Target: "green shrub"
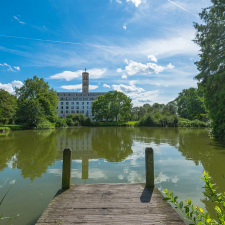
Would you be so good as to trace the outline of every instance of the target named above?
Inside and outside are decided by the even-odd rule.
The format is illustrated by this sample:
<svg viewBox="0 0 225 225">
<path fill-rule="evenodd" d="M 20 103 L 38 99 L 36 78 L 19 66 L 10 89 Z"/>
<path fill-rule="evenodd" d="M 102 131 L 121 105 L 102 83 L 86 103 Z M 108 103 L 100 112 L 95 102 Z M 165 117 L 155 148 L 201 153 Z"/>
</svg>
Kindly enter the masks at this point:
<svg viewBox="0 0 225 225">
<path fill-rule="evenodd" d="M 89 118 L 86 116 L 82 114 L 68 114 L 65 119 L 68 126 L 87 126 L 91 125 L 91 121 L 90 118 Z"/>
<path fill-rule="evenodd" d="M 44 121 L 39 122 L 36 127 L 33 128 L 35 129 L 54 129 L 55 127 L 55 125 L 47 120 L 42 120 Z"/>
<path fill-rule="evenodd" d="M 58 117 L 56 120 L 55 125 L 57 127 L 67 127 L 67 125 L 66 120 L 61 118 L 62 117 Z"/>
<path fill-rule="evenodd" d="M 187 119 L 181 118 L 179 118 L 179 124 L 178 122 L 179 127 L 207 127 L 208 125 L 207 123 L 199 120 L 194 120 L 192 121 Z"/>
</svg>

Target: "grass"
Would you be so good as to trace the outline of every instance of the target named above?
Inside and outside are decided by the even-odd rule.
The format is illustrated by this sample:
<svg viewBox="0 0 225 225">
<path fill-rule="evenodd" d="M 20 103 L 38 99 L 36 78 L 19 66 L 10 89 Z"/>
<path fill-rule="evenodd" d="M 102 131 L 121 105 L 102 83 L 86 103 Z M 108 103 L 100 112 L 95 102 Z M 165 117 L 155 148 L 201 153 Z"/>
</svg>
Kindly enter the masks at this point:
<svg viewBox="0 0 225 225">
<path fill-rule="evenodd" d="M 103 127 L 108 126 L 131 126 L 129 127 L 134 126 L 134 123 L 135 125 L 137 121 L 112 121 L 108 122 L 91 122 L 91 126 Z"/>
<path fill-rule="evenodd" d="M 6 125 L 0 125 L 0 129 L 5 129 L 9 128 L 11 130 L 22 130 L 26 128 L 22 125 L 14 125 L 8 124 Z"/>
</svg>

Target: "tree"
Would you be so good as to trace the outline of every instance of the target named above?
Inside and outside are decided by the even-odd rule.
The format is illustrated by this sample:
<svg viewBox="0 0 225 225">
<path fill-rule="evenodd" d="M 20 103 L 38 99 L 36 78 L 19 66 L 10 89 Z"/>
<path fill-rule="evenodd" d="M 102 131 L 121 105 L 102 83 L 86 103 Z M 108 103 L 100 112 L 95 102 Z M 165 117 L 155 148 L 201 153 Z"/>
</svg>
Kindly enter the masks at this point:
<svg viewBox="0 0 225 225">
<path fill-rule="evenodd" d="M 45 82 L 43 78 L 39 79 L 36 75 L 32 79 L 28 78 L 28 79 L 24 81 L 24 85 L 20 88 L 16 88 L 16 94 L 18 97 L 18 107 L 16 115 L 17 119 L 17 122 L 26 124 L 28 127 L 32 127 L 36 126 L 40 121 L 44 121 L 46 120 L 52 122 L 56 122 L 57 117 L 57 113 L 58 97 L 56 91 L 50 88 L 47 82 Z"/>
<path fill-rule="evenodd" d="M 178 109 L 178 113 L 180 117 L 185 118 L 190 120 L 199 119 L 197 120 L 202 120 L 205 118 L 205 114 L 206 114 L 204 105 L 203 100 L 203 93 L 201 92 L 197 89 L 193 88 L 188 88 L 190 89 L 185 89 L 180 92 L 178 96 L 175 100 L 175 101 L 177 104 Z"/>
<path fill-rule="evenodd" d="M 7 124 L 9 123 L 13 123 L 14 119 L 15 112 L 16 108 L 16 100 L 17 100 L 15 96 L 2 89 L 0 89 L 0 123 Z"/>
<path fill-rule="evenodd" d="M 199 87 L 203 89 L 204 93 L 205 103 L 209 116 L 212 121 L 212 132 L 215 137 L 225 139 L 225 106 L 224 108 L 225 102 L 225 39 L 225 25 L 224 27 L 225 19 L 225 4 L 224 0 L 212 0 L 213 5 L 207 8 L 203 9 L 201 13 L 199 14 L 201 19 L 203 20 L 203 24 L 199 24 L 195 23 L 194 26 L 197 31 L 196 37 L 194 41 L 200 46 L 200 60 L 196 62 L 197 68 L 200 72 L 195 78 L 199 81 Z"/>
<path fill-rule="evenodd" d="M 102 95 L 100 95 L 97 100 L 94 101 L 92 105 L 92 113 L 95 117 L 97 119 L 106 119 L 106 121 L 116 119 L 116 122 L 120 116 L 120 119 L 125 119 L 125 120 L 130 118 L 130 110 L 132 106 L 131 103 L 131 99 L 124 94 L 124 93 L 116 91 L 110 91 Z"/>
</svg>

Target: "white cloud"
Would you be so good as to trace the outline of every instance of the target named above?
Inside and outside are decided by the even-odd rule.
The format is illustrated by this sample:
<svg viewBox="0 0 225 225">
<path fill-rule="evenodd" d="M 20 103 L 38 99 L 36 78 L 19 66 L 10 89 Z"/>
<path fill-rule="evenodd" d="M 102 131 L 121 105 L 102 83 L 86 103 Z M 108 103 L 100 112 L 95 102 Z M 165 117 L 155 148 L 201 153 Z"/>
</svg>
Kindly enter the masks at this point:
<svg viewBox="0 0 225 225">
<path fill-rule="evenodd" d="M 78 78 L 82 76 L 82 72 L 85 72 L 81 70 L 78 70 L 74 72 L 70 71 L 65 71 L 61 73 L 56 74 L 49 77 L 49 79 L 65 79 L 66 81 L 70 81 L 74 79 Z M 108 70 L 104 68 L 102 69 L 94 68 L 87 71 L 90 75 L 91 73 L 91 78 L 94 79 L 98 79 L 102 77 L 104 73 Z"/>
<path fill-rule="evenodd" d="M 134 3 L 137 8 L 141 3 L 141 0 L 126 0 L 126 2 L 130 2 Z"/>
<path fill-rule="evenodd" d="M 20 71 L 20 67 L 18 66 L 14 66 L 14 68 L 17 69 L 15 70 L 13 70 L 12 66 L 8 65 L 10 64 L 5 63 L 1 64 L 0 62 L 0 66 L 7 68 L 6 70 L 8 71 L 15 72 L 17 71 L 16 70 L 17 70 L 18 71 Z"/>
<path fill-rule="evenodd" d="M 127 29 L 127 28 L 125 24 L 123 26 L 124 31 L 125 30 Z"/>
<path fill-rule="evenodd" d="M 26 23 L 21 21 L 21 19 L 20 21 L 18 17 L 14 16 L 12 17 L 21 24 L 25 24 Z"/>
<path fill-rule="evenodd" d="M 126 94 L 129 93 L 133 92 L 138 93 L 143 92 L 144 90 L 143 88 L 139 88 L 134 85 L 135 81 L 132 81 L 128 84 L 130 85 L 119 84 L 121 85 L 112 85 L 112 88 L 115 90 L 126 93 Z"/>
<path fill-rule="evenodd" d="M 148 58 L 149 59 L 154 62 L 157 62 L 157 58 L 153 55 L 149 55 L 147 56 Z"/>
<path fill-rule="evenodd" d="M 15 69 L 19 71 L 20 71 L 20 67 L 18 66 L 14 66 Z"/>
<path fill-rule="evenodd" d="M 123 72 L 124 71 L 120 68 L 119 67 L 116 71 L 119 73 Z"/>
<path fill-rule="evenodd" d="M 110 85 L 104 84 L 103 83 L 103 87 L 110 88 Z"/>
<path fill-rule="evenodd" d="M 173 69 L 174 67 L 170 62 L 166 67 L 169 69 Z"/>
<path fill-rule="evenodd" d="M 15 89 L 14 89 L 15 87 L 19 88 L 24 84 L 20 81 L 15 80 L 10 83 L 6 84 L 4 84 L 0 83 L 0 89 L 3 89 L 7 91 L 11 94 L 14 94 L 15 93 Z"/>
<path fill-rule="evenodd" d="M 75 85 L 65 85 L 61 86 L 62 89 L 71 90 L 77 90 L 82 89 L 82 84 L 79 84 Z M 89 85 L 89 90 L 94 90 L 98 88 L 98 86 L 96 85 Z"/>
<path fill-rule="evenodd" d="M 127 75 L 125 74 L 123 74 L 121 78 L 123 79 L 127 79 Z"/>
<path fill-rule="evenodd" d="M 129 65 L 125 66 L 125 71 L 126 71 L 128 75 L 133 75 L 137 73 L 146 74 L 150 74 L 154 73 L 157 74 L 161 72 L 166 68 L 161 66 L 160 66 L 154 63 L 150 63 L 144 64 L 136 62 L 132 60 L 131 60 L 126 63 Z"/>
<path fill-rule="evenodd" d="M 116 2 L 121 4 L 123 3 L 119 0 L 116 0 Z"/>
</svg>

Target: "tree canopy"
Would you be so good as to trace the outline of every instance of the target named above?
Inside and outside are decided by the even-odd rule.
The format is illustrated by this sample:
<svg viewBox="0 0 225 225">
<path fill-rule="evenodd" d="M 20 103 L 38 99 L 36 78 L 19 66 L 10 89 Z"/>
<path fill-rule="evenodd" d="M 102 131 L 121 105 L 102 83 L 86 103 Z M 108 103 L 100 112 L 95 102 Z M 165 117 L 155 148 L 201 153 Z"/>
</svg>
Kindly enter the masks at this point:
<svg viewBox="0 0 225 225">
<path fill-rule="evenodd" d="M 14 119 L 15 112 L 16 108 L 16 100 L 17 100 L 15 96 L 2 89 L 0 89 L 0 123 L 7 124 L 9 123 L 13 123 Z"/>
<path fill-rule="evenodd" d="M 204 93 L 205 103 L 209 116 L 212 121 L 213 134 L 215 137 L 225 139 L 225 97 L 225 37 L 225 25 L 224 27 L 225 19 L 225 0 L 212 0 L 213 5 L 202 10 L 200 14 L 203 24 L 194 23 L 194 26 L 197 31 L 196 37 L 194 41 L 200 46 L 200 60 L 195 63 L 200 73 L 195 77 L 199 82 L 199 87 L 203 89 Z"/>
<path fill-rule="evenodd" d="M 58 97 L 56 91 L 50 88 L 47 82 L 45 82 L 43 78 L 39 79 L 36 75 L 32 79 L 28 78 L 28 79 L 24 81 L 24 85 L 20 88 L 16 88 L 16 94 L 18 98 L 18 106 L 16 115 L 18 122 L 26 124 L 28 127 L 32 127 L 37 126 L 38 123 L 46 120 L 51 122 L 55 122 L 57 118 L 57 113 Z"/>
<path fill-rule="evenodd" d="M 116 91 L 110 91 L 106 93 L 97 97 L 99 98 L 93 102 L 92 107 L 92 113 L 97 120 L 105 119 L 106 121 L 116 119 L 116 122 L 120 116 L 120 119 L 126 119 L 130 118 L 130 110 L 132 106 L 131 103 L 131 99 L 124 94 L 124 93 Z"/>
<path fill-rule="evenodd" d="M 206 116 L 206 114 L 203 97 L 203 93 L 197 89 L 195 88 L 188 88 L 190 89 L 185 89 L 181 92 L 179 94 L 175 101 L 176 101 L 178 109 L 178 113 L 180 117 L 185 118 L 190 120 L 194 120 L 196 119 L 200 120 L 204 120 Z"/>
</svg>

